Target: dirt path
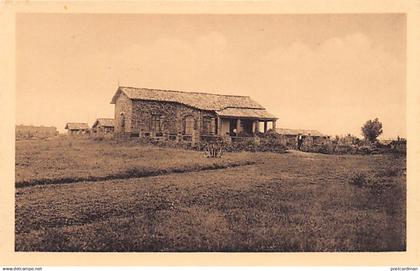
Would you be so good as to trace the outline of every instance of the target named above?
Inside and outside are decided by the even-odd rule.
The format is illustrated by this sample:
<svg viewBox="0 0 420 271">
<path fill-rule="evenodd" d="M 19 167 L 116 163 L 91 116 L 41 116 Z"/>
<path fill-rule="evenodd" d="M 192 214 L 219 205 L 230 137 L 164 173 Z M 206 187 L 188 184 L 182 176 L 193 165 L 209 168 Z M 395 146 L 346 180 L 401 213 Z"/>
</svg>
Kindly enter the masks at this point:
<svg viewBox="0 0 420 271">
<path fill-rule="evenodd" d="M 298 150 L 290 149 L 288 150 L 287 151 L 287 152 L 298 156 L 308 157 L 312 157 L 322 155 L 318 153 L 315 153 L 305 152 Z"/>
<path fill-rule="evenodd" d="M 20 188 L 33 186 L 40 185 L 63 184 L 69 183 L 88 182 L 93 182 L 136 178 L 140 178 L 173 174 L 182 173 L 216 170 L 230 168 L 238 167 L 256 164 L 256 161 L 238 161 L 240 162 L 235 162 L 220 164 L 215 163 L 209 165 L 185 167 L 173 167 L 173 168 L 150 170 L 142 168 L 134 168 L 123 172 L 102 176 L 76 177 L 50 178 L 28 180 L 15 183 L 15 188 Z"/>
</svg>

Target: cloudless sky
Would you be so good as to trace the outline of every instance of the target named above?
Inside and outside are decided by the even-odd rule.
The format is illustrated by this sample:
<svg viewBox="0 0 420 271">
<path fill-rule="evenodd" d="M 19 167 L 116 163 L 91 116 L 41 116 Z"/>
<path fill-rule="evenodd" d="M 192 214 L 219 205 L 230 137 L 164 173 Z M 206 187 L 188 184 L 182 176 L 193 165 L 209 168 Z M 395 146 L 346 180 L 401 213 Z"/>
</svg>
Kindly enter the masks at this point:
<svg viewBox="0 0 420 271">
<path fill-rule="evenodd" d="M 320 15 L 171 15 L 113 14 L 18 14 L 16 22 L 16 72 L 17 76 L 16 117 L 17 124 L 52 125 L 63 131 L 66 122 L 88 122 L 91 126 L 97 117 L 113 117 L 115 107 L 109 103 L 118 85 L 192 91 L 212 92 L 222 94 L 249 95 L 279 118 L 277 127 L 315 129 L 327 134 L 338 135 L 350 133 L 361 137 L 360 128 L 365 121 L 377 117 L 382 121 L 384 131 L 383 138 L 406 136 L 405 93 L 406 33 L 405 16 L 398 14 Z"/>
</svg>

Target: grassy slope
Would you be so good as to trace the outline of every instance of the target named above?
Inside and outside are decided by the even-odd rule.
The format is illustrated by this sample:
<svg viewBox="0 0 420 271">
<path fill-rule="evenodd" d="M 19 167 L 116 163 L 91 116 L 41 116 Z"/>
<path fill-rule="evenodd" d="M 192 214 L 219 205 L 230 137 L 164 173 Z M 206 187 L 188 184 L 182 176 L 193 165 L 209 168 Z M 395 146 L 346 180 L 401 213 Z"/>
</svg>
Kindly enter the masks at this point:
<svg viewBox="0 0 420 271">
<path fill-rule="evenodd" d="M 405 166 L 405 158 L 393 156 L 331 156 L 315 154 L 291 153 L 287 154 L 258 154 L 261 159 L 257 164 L 234 168 L 101 182 L 37 186 L 17 189 L 16 198 L 16 249 L 26 251 L 30 250 L 43 251 L 376 251 L 405 249 L 405 177 L 402 173 Z M 356 172 L 366 172 L 367 176 L 395 184 L 379 193 L 374 189 L 350 185 L 348 181 Z"/>
<path fill-rule="evenodd" d="M 18 141 L 16 145 L 16 179 L 17 187 L 28 186 L 32 183 L 59 182 L 70 182 L 64 179 L 94 180 L 99 179 L 115 179 L 119 176 L 123 178 L 131 176 L 157 175 L 163 171 L 170 172 L 194 171 L 203 168 L 218 168 L 224 166 L 233 166 L 254 163 L 262 156 L 249 153 L 228 153 L 221 159 L 206 159 L 202 153 L 180 149 L 162 148 L 145 145 L 140 145 L 133 142 L 97 141 L 90 139 L 75 139 L 59 138 L 51 140 L 35 140 Z"/>
</svg>

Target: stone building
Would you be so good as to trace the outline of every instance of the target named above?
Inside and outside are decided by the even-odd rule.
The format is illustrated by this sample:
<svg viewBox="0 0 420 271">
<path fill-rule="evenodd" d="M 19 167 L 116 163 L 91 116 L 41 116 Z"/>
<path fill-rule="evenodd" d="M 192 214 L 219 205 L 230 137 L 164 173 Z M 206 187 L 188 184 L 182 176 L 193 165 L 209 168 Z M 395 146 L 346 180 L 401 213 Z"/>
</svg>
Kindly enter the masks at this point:
<svg viewBox="0 0 420 271">
<path fill-rule="evenodd" d="M 252 136 L 259 132 L 260 122 L 263 127 L 263 131 L 267 131 L 269 122 L 274 129 L 277 118 L 271 114 L 263 107 L 247 96 L 222 95 L 206 93 L 126 87 L 119 87 L 112 99 L 111 104 L 115 104 L 115 126 L 114 130 L 116 135 L 126 135 L 134 137 L 151 137 L 156 139 L 197 142 L 215 136 Z"/>
<path fill-rule="evenodd" d="M 49 138 L 58 135 L 58 131 L 57 131 L 56 127 L 51 126 L 51 127 L 42 126 L 24 125 L 16 125 L 15 133 L 16 135 L 16 139 L 20 139 L 41 138 Z"/>
<path fill-rule="evenodd" d="M 109 134 L 114 132 L 114 119 L 110 118 L 98 118 L 94 123 L 91 130 L 94 135 L 98 135 Z"/>
<path fill-rule="evenodd" d="M 89 132 L 89 127 L 87 123 L 67 123 L 65 127 L 67 130 L 68 135 L 81 135 L 88 134 Z"/>
</svg>

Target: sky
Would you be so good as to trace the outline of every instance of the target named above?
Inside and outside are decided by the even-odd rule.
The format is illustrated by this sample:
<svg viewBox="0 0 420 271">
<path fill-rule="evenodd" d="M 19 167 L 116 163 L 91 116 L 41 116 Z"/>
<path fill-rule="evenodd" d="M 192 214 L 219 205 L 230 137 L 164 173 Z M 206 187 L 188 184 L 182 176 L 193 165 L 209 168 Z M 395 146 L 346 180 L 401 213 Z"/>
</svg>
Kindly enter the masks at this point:
<svg viewBox="0 0 420 271">
<path fill-rule="evenodd" d="M 308 129 L 315 129 L 330 135 L 352 134 L 360 137 L 362 124 L 370 119 L 378 118 L 383 124 L 383 139 L 406 135 L 406 17 L 401 14 L 234 15 L 91 14 L 17 14 L 16 23 L 16 124 L 55 126 L 63 133 L 66 122 L 88 122 L 90 126 L 98 117 L 114 117 L 114 105 L 109 103 L 118 85 L 250 96 L 278 118 L 277 127 Z"/>
</svg>

